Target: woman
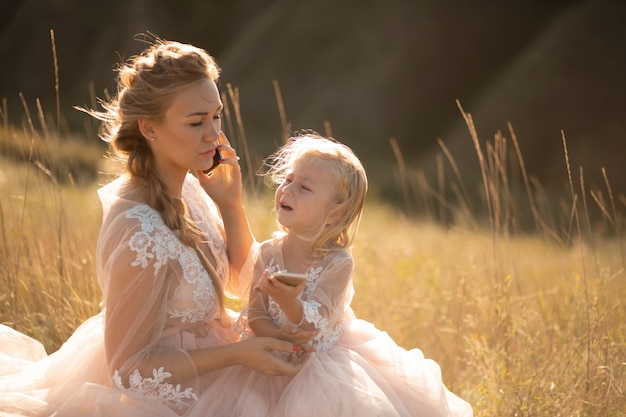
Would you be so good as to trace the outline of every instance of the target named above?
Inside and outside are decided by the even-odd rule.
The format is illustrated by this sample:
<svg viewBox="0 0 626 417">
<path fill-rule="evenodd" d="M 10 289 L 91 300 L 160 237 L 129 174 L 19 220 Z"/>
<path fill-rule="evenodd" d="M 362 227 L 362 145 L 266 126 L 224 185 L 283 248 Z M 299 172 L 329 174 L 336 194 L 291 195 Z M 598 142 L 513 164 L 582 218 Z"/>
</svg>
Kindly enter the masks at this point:
<svg viewBox="0 0 626 417">
<path fill-rule="evenodd" d="M 206 404 L 220 401 L 219 397 L 203 398 L 220 390 L 237 391 L 243 383 L 225 376 L 259 372 L 271 375 L 287 375 L 297 373 L 306 354 L 291 362 L 281 360 L 271 351 L 300 352 L 299 346 L 272 338 L 255 338 L 240 342 L 232 328 L 231 316 L 224 307 L 224 293 L 241 294 L 249 287 L 246 261 L 253 239 L 242 203 L 241 175 L 235 152 L 221 131 L 222 104 L 216 82 L 220 73 L 216 62 L 202 49 L 175 42 L 158 41 L 119 69 L 117 97 L 104 104 L 104 112 L 84 110 L 103 122 L 101 136 L 126 163 L 126 173 L 99 190 L 103 211 L 103 223 L 97 246 L 97 273 L 103 296 L 103 312 L 85 322 L 58 351 L 46 357 L 38 347 L 38 343 L 4 326 L 0 330 L 0 353 L 5 356 L 0 369 L 0 413 L 11 415 L 105 415 L 132 416 L 205 415 L 197 405 L 200 399 Z M 35 354 L 23 355 L 24 350 L 33 347 Z M 244 365 L 232 373 L 234 365 Z"/>
</svg>

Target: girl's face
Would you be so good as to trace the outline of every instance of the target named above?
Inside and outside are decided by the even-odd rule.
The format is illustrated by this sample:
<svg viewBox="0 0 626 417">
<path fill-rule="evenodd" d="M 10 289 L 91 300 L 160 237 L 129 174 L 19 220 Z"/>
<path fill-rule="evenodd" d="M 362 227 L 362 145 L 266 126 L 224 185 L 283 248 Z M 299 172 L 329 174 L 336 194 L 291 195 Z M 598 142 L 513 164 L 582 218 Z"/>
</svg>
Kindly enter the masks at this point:
<svg viewBox="0 0 626 417">
<path fill-rule="evenodd" d="M 150 143 L 155 157 L 155 161 L 159 172 L 163 172 L 165 177 L 172 176 L 178 178 L 180 174 L 185 175 L 190 170 L 204 170 L 211 167 L 218 143 L 221 127 L 221 113 L 223 108 L 218 89 L 214 81 L 207 79 L 185 88 L 174 95 L 170 106 L 165 113 L 163 120 L 150 124 L 154 136 Z"/>
<path fill-rule="evenodd" d="M 309 157 L 300 157 L 293 165 L 291 170 L 287 172 L 285 179 L 275 192 L 275 207 L 278 222 L 290 231 L 305 237 L 314 235 L 326 220 L 326 215 L 331 206 L 336 203 L 333 198 L 335 190 L 329 171 L 325 166 L 324 161 Z"/>
</svg>

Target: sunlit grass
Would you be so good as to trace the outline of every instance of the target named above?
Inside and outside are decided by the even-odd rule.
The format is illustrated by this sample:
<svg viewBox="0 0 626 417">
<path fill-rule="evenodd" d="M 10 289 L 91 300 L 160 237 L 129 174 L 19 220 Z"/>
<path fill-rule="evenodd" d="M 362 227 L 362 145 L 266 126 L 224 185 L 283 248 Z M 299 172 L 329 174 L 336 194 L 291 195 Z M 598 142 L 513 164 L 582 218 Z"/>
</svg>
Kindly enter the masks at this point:
<svg viewBox="0 0 626 417">
<path fill-rule="evenodd" d="M 550 220 L 540 206 L 540 195 L 529 186 L 527 195 L 514 200 L 504 171 L 488 169 L 499 166 L 486 161 L 483 184 L 461 184 L 453 177 L 448 180 L 461 197 L 461 189 L 473 187 L 483 191 L 482 215 L 479 219 L 463 200 L 443 196 L 401 164 L 398 187 L 431 199 L 425 203 L 442 221 L 429 220 L 430 216 L 416 216 L 406 204 L 393 206 L 370 195 L 353 252 L 356 260 L 354 311 L 358 316 L 387 331 L 403 348 L 417 347 L 440 364 L 447 387 L 473 404 L 476 416 L 620 416 L 626 414 L 626 325 L 624 256 L 619 208 L 613 209 L 607 196 L 598 203 L 572 186 L 571 195 L 563 197 L 563 215 Z M 79 185 L 71 173 L 57 167 L 73 157 L 63 138 L 37 129 L 17 129 L 5 124 L 0 170 L 0 321 L 40 340 L 52 353 L 84 319 L 99 311 L 100 293 L 95 275 L 94 252 L 102 214 L 95 190 L 105 177 Z M 246 204 L 254 232 L 260 241 L 269 237 L 274 228 L 271 191 L 247 180 Z M 583 203 L 607 211 L 601 234 L 592 226 Z M 528 207 L 536 226 L 532 232 L 517 229 L 520 207 Z M 45 158 L 45 150 L 60 155 L 67 151 L 66 158 Z M 28 149 L 28 158 L 5 149 Z M 102 147 L 87 147 L 102 159 Z M 83 144 L 75 152 L 85 155 Z M 485 160 L 504 153 L 492 152 Z M 38 158 L 31 149 L 43 150 Z"/>
<path fill-rule="evenodd" d="M 9 324 L 23 332 L 32 335 L 43 342 L 50 350 L 54 350 L 78 324 L 98 310 L 99 291 L 95 277 L 94 254 L 101 213 L 97 200 L 94 184 L 80 189 L 69 185 L 57 186 L 35 166 L 0 158 L 0 252 L 2 259 L 0 270 L 0 285 L 4 289 L 0 295 L 0 322 Z"/>
</svg>

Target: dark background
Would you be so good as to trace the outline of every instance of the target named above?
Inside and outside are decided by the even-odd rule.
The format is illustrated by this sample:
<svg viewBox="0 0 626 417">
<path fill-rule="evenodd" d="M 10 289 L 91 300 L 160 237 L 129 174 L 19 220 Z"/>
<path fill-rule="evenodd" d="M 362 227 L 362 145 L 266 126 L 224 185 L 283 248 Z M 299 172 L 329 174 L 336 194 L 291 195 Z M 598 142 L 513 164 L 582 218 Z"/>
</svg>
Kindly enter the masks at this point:
<svg viewBox="0 0 626 417">
<path fill-rule="evenodd" d="M 583 165 L 589 187 L 602 186 L 601 168 L 605 166 L 616 195 L 626 192 L 623 164 L 626 135 L 626 2 L 619 0 L 490 1 L 486 0 L 300 1 L 296 0 L 154 1 L 1 0 L 0 11 L 0 97 L 6 98 L 9 119 L 18 124 L 24 112 L 19 96 L 20 91 L 31 106 L 39 98 L 47 112 L 55 113 L 54 69 L 49 30 L 54 29 L 59 67 L 61 111 L 69 128 L 84 133 L 85 116 L 71 108 L 75 105 L 92 105 L 91 88 L 99 98 L 114 86 L 115 64 L 143 49 L 135 35 L 149 30 L 163 38 L 197 44 L 215 56 L 223 70 L 220 86 L 224 92 L 228 82 L 239 89 L 243 122 L 250 148 L 259 155 L 267 155 L 281 140 L 281 124 L 272 80 L 279 82 L 290 127 L 294 130 L 309 128 L 324 133 L 324 122 L 329 121 L 334 137 L 350 145 L 365 162 L 371 181 L 384 190 L 392 188 L 390 164 L 395 164 L 389 140 L 396 138 L 411 170 L 423 170 L 432 178 L 440 137 L 445 142 L 466 178 L 479 175 L 476 153 L 456 100 L 472 115 L 482 141 L 492 140 L 497 130 L 509 137 L 507 122 L 513 125 L 529 172 L 546 187 L 564 188 L 567 180 L 561 132 L 566 136 L 574 176 Z"/>
</svg>

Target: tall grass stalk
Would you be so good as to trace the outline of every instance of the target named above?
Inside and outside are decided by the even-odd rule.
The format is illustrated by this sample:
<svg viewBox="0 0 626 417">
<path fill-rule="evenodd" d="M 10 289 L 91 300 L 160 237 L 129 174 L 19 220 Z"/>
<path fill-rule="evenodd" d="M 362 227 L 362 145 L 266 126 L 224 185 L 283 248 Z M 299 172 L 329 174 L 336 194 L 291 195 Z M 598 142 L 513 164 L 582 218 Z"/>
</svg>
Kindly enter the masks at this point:
<svg viewBox="0 0 626 417">
<path fill-rule="evenodd" d="M 622 216 L 617 203 L 626 204 L 624 196 L 614 196 L 606 172 L 604 176 L 608 202 L 601 190 L 586 190 L 581 168 L 575 185 L 564 133 L 562 137 L 569 194 L 560 199 L 560 215 L 537 180 L 526 171 L 518 140 L 509 124 L 510 140 L 498 132 L 490 143 L 479 140 L 472 118 L 459 107 L 470 132 L 480 167 L 479 182 L 471 184 L 441 139 L 439 144 L 444 155 L 437 157 L 438 172 L 434 188 L 426 176 L 408 164 L 396 140 L 389 141 L 397 161 L 396 172 L 403 207 L 393 206 L 370 195 L 353 251 L 356 260 L 354 310 L 358 316 L 385 330 L 406 349 L 417 347 L 440 364 L 444 380 L 450 389 L 473 404 L 476 416 L 625 416 L 626 409 L 626 309 L 623 301 L 626 290 Z M 107 178 L 102 147 L 61 135 L 60 122 L 51 123 L 38 103 L 35 119 L 22 97 L 25 118 L 21 128 L 9 123 L 6 99 L 2 107 L 3 128 L 0 132 L 0 251 L 0 321 L 42 341 L 50 353 L 58 348 L 81 322 L 99 310 L 100 295 L 93 256 L 102 214 L 95 189 Z M 259 241 L 269 237 L 274 227 L 271 193 L 254 177 L 260 158 L 249 151 L 238 104 L 239 92 L 230 86 L 224 95 L 227 135 L 242 154 L 246 175 L 246 202 L 252 227 Z M 591 220 L 593 208 L 599 208 L 605 220 L 600 231 Z M 519 172 L 523 193 L 517 193 L 513 172 Z M 102 175 L 81 175 L 87 168 L 105 171 Z M 534 222 L 530 231 L 521 226 L 527 216 Z M 445 163 L 452 167 L 452 175 L 445 175 Z M 473 193 L 481 195 L 480 201 L 469 200 Z M 283 109 L 283 129 L 289 125 Z M 431 217 L 421 215 L 424 211 L 434 213 Z"/>
<path fill-rule="evenodd" d="M 488 218 L 488 228 L 476 227 L 480 222 L 459 221 L 461 214 L 474 204 L 461 190 L 467 185 L 445 145 L 441 147 L 459 184 L 449 186 L 456 201 L 449 199 L 440 185 L 442 175 L 438 172 L 436 189 L 430 186 L 423 174 L 404 167 L 402 178 L 412 183 L 401 186 L 410 189 L 426 188 L 415 194 L 415 198 L 429 196 L 446 203 L 455 220 L 451 223 L 436 210 L 433 218 L 446 221 L 417 225 L 408 220 L 397 230 L 391 220 L 377 218 L 398 241 L 394 247 L 378 249 L 386 259 L 377 259 L 394 278 L 391 290 L 381 286 L 370 290 L 372 271 L 366 270 L 366 291 L 377 295 L 364 299 L 357 296 L 356 303 L 374 318 L 384 302 L 391 300 L 393 315 L 381 323 L 408 346 L 421 346 L 439 360 L 452 385 L 472 399 L 478 416 L 619 416 L 626 415 L 626 309 L 623 301 L 626 290 L 621 214 L 617 209 L 607 174 L 603 171 L 609 203 L 605 202 L 601 190 L 587 190 L 584 179 L 583 168 L 579 167 L 578 184 L 574 181 L 565 136 L 561 134 L 569 194 L 561 197 L 561 219 L 553 217 L 554 206 L 539 183 L 527 174 L 515 131 L 509 123 L 513 152 L 507 151 L 507 139 L 499 132 L 494 135 L 493 142 L 482 143 L 476 133 L 472 117 L 458 105 L 471 135 L 480 169 L 480 181 L 475 185 Z M 588 200 L 589 194 L 607 223 L 598 229 Z M 520 174 L 526 198 L 515 192 L 511 176 L 516 168 Z M 525 205 L 533 220 L 535 233 L 520 227 Z M 376 252 L 372 249 L 356 259 L 373 259 Z M 397 286 L 397 278 L 403 276 L 405 285 Z M 460 355 L 456 349 L 460 339 L 462 348 Z M 385 244 L 377 237 L 377 244 Z"/>
</svg>

